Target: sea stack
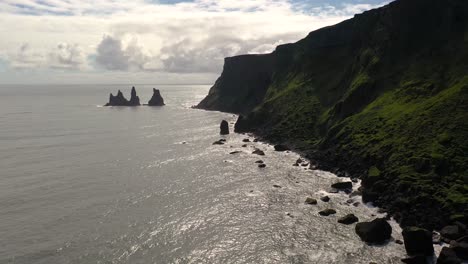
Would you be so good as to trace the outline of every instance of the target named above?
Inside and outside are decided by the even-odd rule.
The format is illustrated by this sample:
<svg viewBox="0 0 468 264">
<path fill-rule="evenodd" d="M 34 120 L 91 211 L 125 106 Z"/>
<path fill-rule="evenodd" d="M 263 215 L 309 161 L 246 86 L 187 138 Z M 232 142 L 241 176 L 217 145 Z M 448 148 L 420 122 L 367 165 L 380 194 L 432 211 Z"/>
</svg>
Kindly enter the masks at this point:
<svg viewBox="0 0 468 264">
<path fill-rule="evenodd" d="M 104 106 L 139 106 L 140 104 L 139 98 L 136 93 L 136 91 L 134 87 L 132 87 L 131 96 L 131 97 L 130 101 L 126 99 L 123 95 L 123 94 L 119 89 L 117 95 L 115 96 L 111 93 L 109 97 L 109 102 Z"/>
<path fill-rule="evenodd" d="M 229 125 L 227 121 L 226 120 L 222 120 L 221 124 L 220 125 L 220 133 L 221 135 L 225 135 L 229 134 Z"/>
<path fill-rule="evenodd" d="M 164 100 L 161 95 L 159 90 L 154 88 L 153 89 L 153 94 L 152 98 L 148 101 L 148 106 L 163 106 L 165 105 Z"/>
<path fill-rule="evenodd" d="M 135 87 L 132 87 L 131 93 L 131 97 L 129 103 L 130 106 L 139 106 L 140 104 L 140 100 L 136 93 Z"/>
</svg>

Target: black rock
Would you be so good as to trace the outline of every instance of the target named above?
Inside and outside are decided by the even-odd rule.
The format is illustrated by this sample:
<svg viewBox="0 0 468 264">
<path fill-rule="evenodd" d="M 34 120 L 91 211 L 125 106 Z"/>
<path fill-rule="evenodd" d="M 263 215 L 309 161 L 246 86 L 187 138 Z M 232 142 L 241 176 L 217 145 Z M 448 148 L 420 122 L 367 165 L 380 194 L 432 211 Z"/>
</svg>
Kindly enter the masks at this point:
<svg viewBox="0 0 468 264">
<path fill-rule="evenodd" d="M 414 256 L 400 260 L 404 263 L 409 264 L 427 264 L 427 258 L 425 256 L 417 255 L 419 256 Z"/>
<path fill-rule="evenodd" d="M 226 120 L 222 120 L 220 126 L 220 133 L 221 135 L 225 135 L 229 134 L 229 125 L 227 121 Z"/>
<path fill-rule="evenodd" d="M 347 215 L 342 217 L 338 219 L 338 223 L 345 224 L 345 225 L 349 225 L 359 221 L 358 217 L 357 217 L 353 214 L 349 214 Z"/>
<path fill-rule="evenodd" d="M 356 225 L 355 231 L 362 240 L 369 243 L 381 244 L 385 242 L 386 240 L 390 239 L 392 231 L 392 227 L 390 225 L 384 218 L 378 218 L 370 222 L 361 222 Z"/>
<path fill-rule="evenodd" d="M 228 154 L 237 154 L 242 152 L 240 151 L 233 151 Z"/>
<path fill-rule="evenodd" d="M 323 216 L 328 216 L 336 213 L 336 210 L 332 209 L 326 209 L 319 212 L 319 214 Z"/>
<path fill-rule="evenodd" d="M 317 200 L 310 197 L 308 197 L 307 199 L 306 197 L 305 203 L 310 205 L 314 205 L 317 204 Z"/>
<path fill-rule="evenodd" d="M 247 147 L 247 144 L 243 144 L 242 147 Z"/>
<path fill-rule="evenodd" d="M 250 139 L 248 138 L 241 140 L 244 142 L 250 142 Z"/>
<path fill-rule="evenodd" d="M 254 163 L 260 163 L 261 164 L 265 162 L 261 160 L 260 160 L 258 160 Z"/>
<path fill-rule="evenodd" d="M 280 144 L 274 146 L 275 151 L 286 151 L 291 149 L 288 147 L 288 146 Z"/>
<path fill-rule="evenodd" d="M 459 259 L 454 250 L 454 249 L 446 247 L 443 247 L 437 260 L 437 264 L 461 264 L 462 262 L 460 258 Z"/>
<path fill-rule="evenodd" d="M 258 149 L 255 149 L 252 153 L 252 154 L 256 154 L 262 156 L 266 155 L 265 154 L 262 150 Z"/>
<path fill-rule="evenodd" d="M 330 201 L 330 197 L 328 196 L 324 196 L 319 199 L 324 202 L 329 202 Z"/>
<path fill-rule="evenodd" d="M 353 185 L 352 186 L 352 182 L 337 182 L 339 183 L 335 183 L 331 185 L 331 187 L 339 190 L 352 189 Z"/>
<path fill-rule="evenodd" d="M 266 164 L 262 163 L 257 166 L 260 168 L 265 168 L 266 166 Z"/>
<path fill-rule="evenodd" d="M 272 186 L 275 188 L 283 188 L 279 185 L 275 184 L 275 185 Z"/>
<path fill-rule="evenodd" d="M 223 145 L 224 143 L 224 141 L 220 140 L 213 142 L 213 145 Z"/>
<path fill-rule="evenodd" d="M 402 234 L 403 235 L 405 248 L 408 255 L 414 255 L 431 256 L 434 254 L 434 250 L 432 240 L 432 233 L 426 229 L 415 227 L 407 227 L 403 229 Z"/>
<path fill-rule="evenodd" d="M 153 93 L 152 97 L 148 102 L 148 106 L 163 106 L 165 105 L 164 100 L 161 95 L 159 90 L 154 88 L 153 89 Z"/>
<path fill-rule="evenodd" d="M 458 225 L 452 225 L 448 226 L 445 226 L 440 232 L 441 236 L 448 239 L 453 240 L 455 240 L 463 236 L 463 235 Z"/>
<path fill-rule="evenodd" d="M 464 260 L 468 260 L 468 243 L 466 242 L 453 242 L 452 244 L 451 242 L 451 247 L 459 258 Z"/>
<path fill-rule="evenodd" d="M 138 97 L 136 92 L 135 87 L 132 87 L 131 93 L 131 97 L 129 103 L 130 106 L 138 106 L 140 105 L 140 101 L 139 97 Z"/>
</svg>

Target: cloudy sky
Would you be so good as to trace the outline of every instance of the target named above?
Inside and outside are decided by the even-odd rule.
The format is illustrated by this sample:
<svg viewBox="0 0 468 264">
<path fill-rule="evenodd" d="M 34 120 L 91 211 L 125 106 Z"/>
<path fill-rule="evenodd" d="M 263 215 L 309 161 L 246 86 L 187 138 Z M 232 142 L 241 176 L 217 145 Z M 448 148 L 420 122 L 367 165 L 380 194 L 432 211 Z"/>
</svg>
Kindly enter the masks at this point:
<svg viewBox="0 0 468 264">
<path fill-rule="evenodd" d="M 171 0 L 0 0 L 0 83 L 207 83 L 212 83 L 221 72 L 224 57 L 249 53 L 263 53 L 272 51 L 278 44 L 294 42 L 306 36 L 310 31 L 339 22 L 363 11 L 383 5 L 390 0 L 195 0 L 189 1 Z"/>
</svg>

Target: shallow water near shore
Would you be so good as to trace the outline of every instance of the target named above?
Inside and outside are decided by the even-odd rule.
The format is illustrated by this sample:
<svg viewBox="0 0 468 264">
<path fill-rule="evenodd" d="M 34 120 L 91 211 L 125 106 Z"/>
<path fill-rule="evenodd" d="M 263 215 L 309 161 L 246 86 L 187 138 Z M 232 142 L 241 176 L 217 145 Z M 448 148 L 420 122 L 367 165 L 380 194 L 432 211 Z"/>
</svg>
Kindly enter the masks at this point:
<svg viewBox="0 0 468 264">
<path fill-rule="evenodd" d="M 106 102 L 109 93 L 120 89 L 129 98 L 130 86 L 101 85 L 97 86 L 0 86 L 0 166 L 2 170 L 0 177 L 0 263 L 370 263 L 398 263 L 405 254 L 404 247 L 390 240 L 385 246 L 370 246 L 362 242 L 354 232 L 354 225 L 337 224 L 337 218 L 353 212 L 362 222 L 379 216 L 376 209 L 361 204 L 356 207 L 347 201 L 351 198 L 343 193 L 327 193 L 332 183 L 342 180 L 331 173 L 292 166 L 299 156 L 291 152 L 275 152 L 272 146 L 259 142 L 241 142 L 247 135 L 232 134 L 219 137 L 219 124 L 222 119 L 227 119 L 232 127 L 236 117 L 230 114 L 190 109 L 208 93 L 209 86 L 166 86 L 136 85 L 142 103 L 150 99 L 153 87 L 160 89 L 167 105 L 163 107 L 100 107 Z M 327 218 L 317 213 L 327 208 L 335 209 L 337 213 Z M 401 239 L 401 229 L 392 221 L 394 239 Z M 308 197 L 317 198 L 319 205 L 305 205 L 304 200 Z M 265 151 L 265 157 L 251 154 L 255 147 Z M 228 140 L 225 145 L 211 145 L 220 138 Z M 265 162 L 267 168 L 259 168 L 255 162 L 260 159 Z M 331 197 L 327 204 L 318 199 L 325 194 Z M 360 197 L 353 197 L 354 201 L 360 202 Z"/>
</svg>

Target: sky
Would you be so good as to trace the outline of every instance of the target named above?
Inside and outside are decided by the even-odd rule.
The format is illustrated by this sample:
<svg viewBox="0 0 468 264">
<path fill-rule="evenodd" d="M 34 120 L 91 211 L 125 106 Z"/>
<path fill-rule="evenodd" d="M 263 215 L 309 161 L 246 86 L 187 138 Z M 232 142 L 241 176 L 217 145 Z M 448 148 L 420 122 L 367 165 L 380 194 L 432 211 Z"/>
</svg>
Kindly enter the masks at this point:
<svg viewBox="0 0 468 264">
<path fill-rule="evenodd" d="M 273 51 L 276 45 L 298 41 L 311 31 L 351 18 L 355 14 L 387 4 L 389 0 L 196 0 L 189 1 L 177 0 L 0 0 L 0 84 L 95 84 L 104 83 L 139 84 L 143 83 L 162 84 L 211 84 L 218 77 L 222 70 L 224 58 L 241 54 L 266 53 Z"/>
</svg>

